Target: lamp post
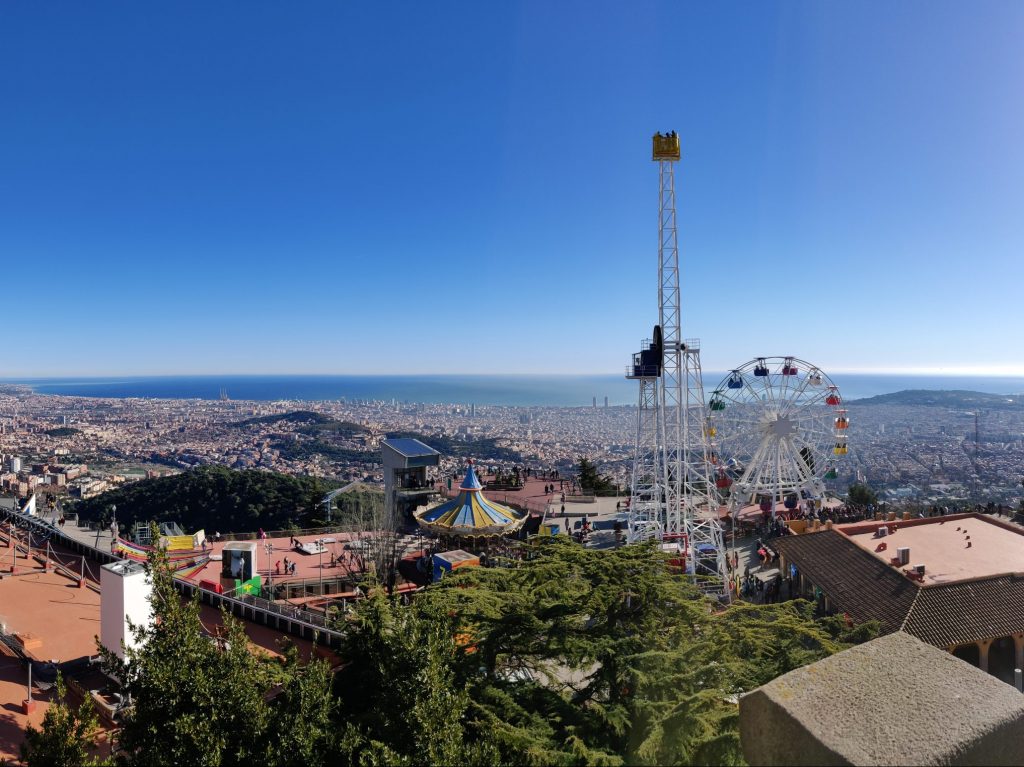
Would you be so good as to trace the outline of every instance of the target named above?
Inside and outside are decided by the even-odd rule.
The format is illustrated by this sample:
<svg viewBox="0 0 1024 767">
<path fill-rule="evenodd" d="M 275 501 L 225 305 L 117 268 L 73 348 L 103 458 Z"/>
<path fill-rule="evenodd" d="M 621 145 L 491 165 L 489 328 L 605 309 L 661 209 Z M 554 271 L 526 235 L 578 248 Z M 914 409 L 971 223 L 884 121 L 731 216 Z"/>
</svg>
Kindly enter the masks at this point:
<svg viewBox="0 0 1024 767">
<path fill-rule="evenodd" d="M 270 590 L 269 590 L 271 601 L 274 595 L 273 580 L 274 570 L 271 561 L 272 560 L 273 544 L 268 540 L 264 545 L 265 551 L 267 558 L 267 563 L 268 575 L 270 583 Z"/>
</svg>

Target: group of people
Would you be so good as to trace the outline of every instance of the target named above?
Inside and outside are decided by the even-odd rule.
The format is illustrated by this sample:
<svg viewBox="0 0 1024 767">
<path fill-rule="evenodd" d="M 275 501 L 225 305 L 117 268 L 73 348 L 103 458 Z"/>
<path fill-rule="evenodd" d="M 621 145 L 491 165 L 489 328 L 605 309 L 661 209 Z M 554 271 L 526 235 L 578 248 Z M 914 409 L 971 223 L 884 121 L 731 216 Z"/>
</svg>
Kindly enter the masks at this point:
<svg viewBox="0 0 1024 767">
<path fill-rule="evenodd" d="M 292 561 L 291 562 L 287 556 L 284 559 L 284 575 L 294 575 L 296 571 L 296 562 Z M 275 564 L 275 575 L 281 575 L 281 562 L 279 559 Z"/>
<path fill-rule="evenodd" d="M 761 579 L 748 572 L 743 578 L 737 576 L 738 584 L 733 586 L 738 589 L 739 595 L 745 600 L 757 603 L 766 604 L 775 603 L 793 598 L 793 586 L 791 577 L 783 577 L 771 579 Z"/>
<path fill-rule="evenodd" d="M 568 480 L 560 480 L 559 479 L 557 489 L 554 483 L 549 484 L 545 484 L 544 489 L 545 495 L 555 494 L 556 492 L 561 493 L 563 503 L 565 499 L 564 492 L 568 483 L 569 492 L 577 492 L 580 488 L 576 479 L 572 478 Z"/>
</svg>

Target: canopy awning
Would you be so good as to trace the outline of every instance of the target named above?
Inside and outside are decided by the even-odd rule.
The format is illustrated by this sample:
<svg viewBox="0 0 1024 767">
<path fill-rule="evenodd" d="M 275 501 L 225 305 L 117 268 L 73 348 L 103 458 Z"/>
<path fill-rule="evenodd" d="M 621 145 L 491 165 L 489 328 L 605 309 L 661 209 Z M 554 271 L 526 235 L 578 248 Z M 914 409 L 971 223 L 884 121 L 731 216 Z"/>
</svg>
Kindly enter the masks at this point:
<svg viewBox="0 0 1024 767">
<path fill-rule="evenodd" d="M 441 535 L 466 536 L 488 536 L 509 534 L 519 529 L 526 520 L 526 514 L 489 500 L 482 494 L 482 487 L 470 462 L 458 495 L 453 499 L 414 515 L 418 524 L 428 531 Z"/>
</svg>

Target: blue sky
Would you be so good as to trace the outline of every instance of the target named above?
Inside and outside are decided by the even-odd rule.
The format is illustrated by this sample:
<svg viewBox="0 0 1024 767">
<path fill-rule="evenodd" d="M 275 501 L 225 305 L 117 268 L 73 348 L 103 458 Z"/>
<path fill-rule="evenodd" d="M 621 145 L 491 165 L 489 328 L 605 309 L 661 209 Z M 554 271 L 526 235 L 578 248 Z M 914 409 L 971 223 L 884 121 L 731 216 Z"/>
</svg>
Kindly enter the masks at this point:
<svg viewBox="0 0 1024 767">
<path fill-rule="evenodd" d="M 685 154 L 677 170 L 685 335 L 702 338 L 705 369 L 727 369 L 759 355 L 793 354 L 830 370 L 900 370 L 1024 374 L 1024 324 L 1019 311 L 1024 245 L 1024 3 L 612 3 L 559 1 L 530 3 L 49 2 L 0 4 L 0 254 L 7 297 L 5 376 L 197 373 L 396 373 L 439 372 L 618 373 L 656 319 L 657 168 L 648 158 L 651 133 L 677 129 Z"/>
</svg>

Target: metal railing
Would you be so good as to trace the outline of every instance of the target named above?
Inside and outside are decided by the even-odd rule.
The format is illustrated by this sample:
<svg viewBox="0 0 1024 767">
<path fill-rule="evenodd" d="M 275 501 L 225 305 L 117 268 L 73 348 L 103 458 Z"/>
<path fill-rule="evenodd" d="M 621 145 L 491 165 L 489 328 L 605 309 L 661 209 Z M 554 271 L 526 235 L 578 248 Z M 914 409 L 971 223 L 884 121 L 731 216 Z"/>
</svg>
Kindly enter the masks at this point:
<svg viewBox="0 0 1024 767">
<path fill-rule="evenodd" d="M 303 638 L 320 641 L 336 648 L 340 643 L 343 633 L 329 626 L 325 616 L 296 606 L 278 604 L 261 597 L 235 597 L 204 589 L 193 583 L 176 578 L 174 582 L 180 592 L 189 597 L 198 594 L 201 601 L 216 607 L 220 607 L 239 617 L 270 625 L 272 621 L 277 629 L 287 631 Z"/>
</svg>

